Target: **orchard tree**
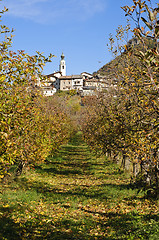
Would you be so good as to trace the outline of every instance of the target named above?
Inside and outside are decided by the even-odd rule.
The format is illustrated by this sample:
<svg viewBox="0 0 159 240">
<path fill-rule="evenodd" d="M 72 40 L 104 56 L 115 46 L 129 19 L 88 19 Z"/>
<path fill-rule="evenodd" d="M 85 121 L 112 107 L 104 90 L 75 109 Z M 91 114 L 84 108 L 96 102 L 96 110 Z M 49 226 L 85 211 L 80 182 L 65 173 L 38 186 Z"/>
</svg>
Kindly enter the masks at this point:
<svg viewBox="0 0 159 240">
<path fill-rule="evenodd" d="M 133 29 L 129 23 L 125 29 L 121 25 L 117 30 L 116 38 L 110 37 L 110 49 L 116 57 L 119 53 L 123 60 L 116 65 L 115 77 L 118 83 L 117 92 L 108 100 L 107 96 L 103 95 L 102 100 L 99 100 L 96 106 L 95 111 L 88 115 L 88 124 L 84 126 L 84 131 L 85 139 L 97 149 L 101 149 L 104 154 L 106 151 L 123 155 L 123 165 L 124 167 L 126 156 L 133 164 L 133 166 L 140 165 L 140 178 L 136 180 L 157 197 L 158 196 L 159 166 L 159 109 L 158 98 L 159 84 L 158 80 L 159 74 L 159 44 L 158 40 L 159 34 L 159 22 L 158 17 L 159 9 L 159 5 L 153 6 L 152 1 L 133 0 L 133 4 L 131 7 L 127 6 L 122 7 L 128 17 L 129 17 L 136 23 Z M 131 41 L 124 42 L 125 36 L 128 36 L 129 30 L 134 34 Z"/>
<path fill-rule="evenodd" d="M 24 165 L 34 164 L 41 161 L 45 160 L 47 156 L 54 153 L 60 145 L 68 139 L 69 133 L 66 120 L 67 116 L 61 113 L 58 104 L 48 108 L 48 103 L 46 99 L 42 94 L 40 90 L 37 86 L 37 82 L 44 79 L 42 72 L 44 66 L 53 56 L 51 53 L 47 58 L 38 52 L 34 56 L 30 56 L 23 51 L 14 52 L 10 50 L 12 43 L 12 35 L 13 29 L 11 32 L 5 25 L 0 25 L 0 33 L 1 37 L 0 50 L 1 55 L 0 60 L 0 97 L 1 101 L 0 110 L 0 158 L 0 176 L 3 180 L 8 174 L 9 170 L 12 165 L 17 166 L 16 175 L 21 174 Z M 0 18 L 7 11 L 6 7 L 1 13 Z"/>
<path fill-rule="evenodd" d="M 134 84 L 133 94 L 131 94 L 129 89 L 128 92 L 129 99 L 133 95 L 136 100 L 136 109 L 135 107 L 132 114 L 134 122 L 137 128 L 133 137 L 133 142 L 136 147 L 135 150 L 135 154 L 138 158 L 141 168 L 141 172 L 146 173 L 146 180 L 150 179 L 149 180 L 149 184 L 156 196 L 159 194 L 158 190 L 159 172 L 159 157 L 158 153 L 159 145 L 158 138 L 159 140 L 159 107 L 158 99 L 159 87 L 159 41 L 158 43 L 159 35 L 159 22 L 158 18 L 159 8 L 159 4 L 153 7 L 153 3 L 149 0 L 150 1 L 138 1 L 134 0 L 131 7 L 127 6 L 123 7 L 127 17 L 128 16 L 136 22 L 136 26 L 133 30 L 134 35 L 137 39 L 139 44 L 143 46 L 142 50 L 134 51 L 132 49 L 128 49 L 128 54 L 134 54 L 136 61 L 141 63 L 137 68 L 131 70 L 132 77 L 134 81 L 133 86 Z M 135 135 L 139 135 L 140 133 L 140 137 L 136 139 Z M 148 41 L 154 43 L 149 46 Z"/>
</svg>

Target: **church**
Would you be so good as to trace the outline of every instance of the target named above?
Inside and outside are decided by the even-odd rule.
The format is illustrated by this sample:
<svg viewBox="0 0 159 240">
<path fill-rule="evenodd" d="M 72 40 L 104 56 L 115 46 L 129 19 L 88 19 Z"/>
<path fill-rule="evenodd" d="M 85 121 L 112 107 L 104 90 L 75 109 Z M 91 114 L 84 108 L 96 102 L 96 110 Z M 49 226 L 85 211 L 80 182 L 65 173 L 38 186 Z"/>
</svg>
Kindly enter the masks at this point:
<svg viewBox="0 0 159 240">
<path fill-rule="evenodd" d="M 57 91 L 61 90 L 62 91 L 76 90 L 81 96 L 86 96 L 95 95 L 99 92 L 105 91 L 109 91 L 110 88 L 116 86 L 113 84 L 111 84 L 110 80 L 109 82 L 106 76 L 96 75 L 96 76 L 86 72 L 84 72 L 79 75 L 67 75 L 66 72 L 66 63 L 64 54 L 62 53 L 60 62 L 59 67 L 59 71 L 57 72 L 52 73 L 45 76 L 45 80 L 39 82 L 38 86 L 41 88 L 44 96 L 50 96 L 54 95 Z"/>
<path fill-rule="evenodd" d="M 62 53 L 59 67 L 59 71 L 46 75 L 47 81 L 45 81 L 41 87 L 44 95 L 47 96 L 51 96 L 55 94 L 55 92 L 59 90 L 64 91 L 73 90 L 77 90 L 77 92 L 83 91 L 83 87 L 86 79 L 90 79 L 93 78 L 93 75 L 88 73 L 84 72 L 79 75 L 69 75 L 71 76 L 66 75 L 66 63 L 64 54 Z"/>
</svg>

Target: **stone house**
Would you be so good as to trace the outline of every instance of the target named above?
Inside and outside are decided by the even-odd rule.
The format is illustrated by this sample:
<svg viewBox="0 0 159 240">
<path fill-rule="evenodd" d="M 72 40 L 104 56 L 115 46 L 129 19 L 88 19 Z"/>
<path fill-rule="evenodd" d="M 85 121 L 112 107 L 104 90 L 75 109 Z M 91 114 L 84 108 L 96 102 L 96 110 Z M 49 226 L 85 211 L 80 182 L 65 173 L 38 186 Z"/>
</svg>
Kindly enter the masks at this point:
<svg viewBox="0 0 159 240">
<path fill-rule="evenodd" d="M 49 96 L 53 95 L 56 91 L 61 90 L 61 91 L 76 90 L 81 94 L 83 93 L 85 95 L 90 95 L 97 94 L 97 91 L 101 91 L 106 90 L 108 89 L 110 85 L 105 77 L 98 75 L 96 75 L 96 76 L 86 72 L 83 72 L 79 75 L 73 75 L 67 76 L 66 73 L 66 66 L 65 57 L 63 53 L 62 53 L 59 67 L 59 71 L 46 75 L 47 80 L 44 81 L 41 85 L 44 95 Z"/>
<path fill-rule="evenodd" d="M 63 76 L 59 77 L 59 86 L 58 90 L 65 91 L 74 89 L 72 87 L 72 77 L 70 76 Z"/>
<path fill-rule="evenodd" d="M 69 76 L 63 76 L 59 77 L 59 79 L 60 85 L 59 90 L 66 91 L 66 90 L 70 90 L 74 89 L 78 91 L 78 90 L 82 90 L 83 86 L 83 79 L 81 75 L 73 75 Z"/>
</svg>

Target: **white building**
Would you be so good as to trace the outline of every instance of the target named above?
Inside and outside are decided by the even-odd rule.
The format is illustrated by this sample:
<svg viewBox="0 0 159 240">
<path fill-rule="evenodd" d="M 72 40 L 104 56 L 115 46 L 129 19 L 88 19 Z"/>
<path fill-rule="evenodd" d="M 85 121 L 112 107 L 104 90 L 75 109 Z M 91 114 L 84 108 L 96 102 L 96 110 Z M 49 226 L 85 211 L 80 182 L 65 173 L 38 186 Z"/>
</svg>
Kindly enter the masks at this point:
<svg viewBox="0 0 159 240">
<path fill-rule="evenodd" d="M 72 75 L 72 85 L 73 89 L 78 90 L 82 90 L 83 88 L 83 79 L 82 75 Z"/>
<path fill-rule="evenodd" d="M 66 66 L 65 57 L 63 53 L 62 53 L 59 67 L 59 71 L 46 75 L 46 80 L 39 84 L 45 96 L 50 96 L 54 95 L 56 91 L 60 90 L 62 91 L 77 90 L 81 95 L 82 91 L 84 95 L 94 95 L 96 91 L 101 91 L 106 88 L 107 88 L 105 80 L 101 77 L 95 77 L 91 74 L 86 72 L 84 72 L 79 75 L 73 75 L 67 76 L 66 73 Z"/>
<path fill-rule="evenodd" d="M 47 96 L 51 96 L 55 94 L 57 90 L 56 89 L 54 86 L 47 86 L 49 87 L 46 86 L 42 88 L 43 92 L 44 95 Z"/>
<path fill-rule="evenodd" d="M 83 79 L 85 78 L 84 75 L 75 75 L 67 76 L 66 73 L 66 66 L 65 57 L 63 53 L 62 52 L 61 59 L 59 67 L 59 72 L 57 72 L 50 74 L 46 76 L 48 78 L 48 82 L 52 82 L 52 83 L 56 89 L 56 90 L 60 90 L 65 91 L 74 89 L 78 91 L 83 89 Z"/>
<path fill-rule="evenodd" d="M 93 75 L 89 73 L 85 72 L 81 73 L 81 75 L 82 75 L 84 80 L 85 80 L 93 78 Z"/>
</svg>

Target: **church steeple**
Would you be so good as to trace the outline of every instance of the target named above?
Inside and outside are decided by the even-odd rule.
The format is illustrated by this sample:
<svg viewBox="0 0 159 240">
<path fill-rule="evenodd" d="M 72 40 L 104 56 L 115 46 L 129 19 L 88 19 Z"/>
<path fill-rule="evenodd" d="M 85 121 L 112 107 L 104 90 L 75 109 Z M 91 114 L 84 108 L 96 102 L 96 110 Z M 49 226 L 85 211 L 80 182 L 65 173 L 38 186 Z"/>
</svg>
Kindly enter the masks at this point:
<svg viewBox="0 0 159 240">
<path fill-rule="evenodd" d="M 59 69 L 59 70 L 62 74 L 62 76 L 66 76 L 66 65 L 64 57 L 65 59 L 65 57 L 63 53 L 62 52 L 61 59 Z"/>
</svg>

